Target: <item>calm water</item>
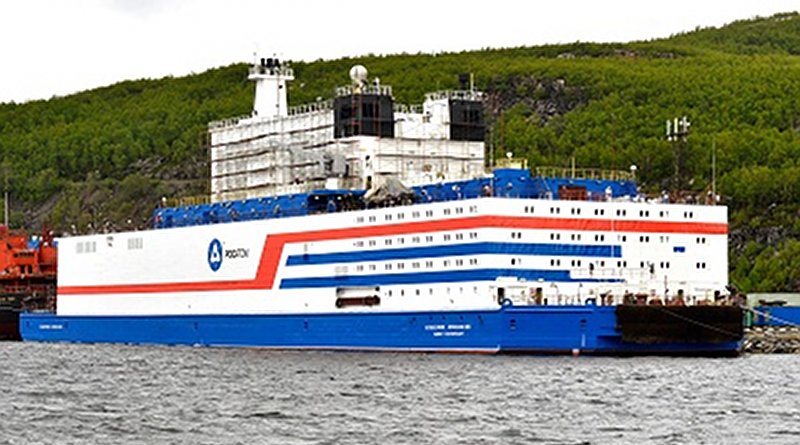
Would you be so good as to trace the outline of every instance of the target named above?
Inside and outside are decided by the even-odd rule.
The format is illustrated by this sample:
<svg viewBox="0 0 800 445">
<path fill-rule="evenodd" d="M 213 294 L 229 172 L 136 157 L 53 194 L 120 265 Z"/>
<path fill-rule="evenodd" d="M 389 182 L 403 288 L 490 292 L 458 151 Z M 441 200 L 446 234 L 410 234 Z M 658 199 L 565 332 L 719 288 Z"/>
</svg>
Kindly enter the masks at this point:
<svg viewBox="0 0 800 445">
<path fill-rule="evenodd" d="M 599 443 L 800 443 L 800 355 L 753 355 L 735 359 L 507 357 L 365 353 L 279 352 L 263 350 L 0 343 L 0 444 L 144 443 L 187 444 L 515 444 L 542 443 L 564 444 Z"/>
</svg>

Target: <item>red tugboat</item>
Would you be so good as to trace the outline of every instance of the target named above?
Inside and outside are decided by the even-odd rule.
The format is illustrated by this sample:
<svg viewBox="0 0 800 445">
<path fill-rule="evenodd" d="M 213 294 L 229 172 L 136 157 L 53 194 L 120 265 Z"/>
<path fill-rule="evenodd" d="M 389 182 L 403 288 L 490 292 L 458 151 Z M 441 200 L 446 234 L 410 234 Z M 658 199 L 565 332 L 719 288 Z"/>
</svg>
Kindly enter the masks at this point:
<svg viewBox="0 0 800 445">
<path fill-rule="evenodd" d="M 19 313 L 23 311 L 54 310 L 57 267 L 57 251 L 53 241 L 53 234 L 45 228 L 40 238 L 31 240 L 24 231 L 10 231 L 7 226 L 0 225 L 0 340 L 20 340 L 19 327 Z"/>
</svg>

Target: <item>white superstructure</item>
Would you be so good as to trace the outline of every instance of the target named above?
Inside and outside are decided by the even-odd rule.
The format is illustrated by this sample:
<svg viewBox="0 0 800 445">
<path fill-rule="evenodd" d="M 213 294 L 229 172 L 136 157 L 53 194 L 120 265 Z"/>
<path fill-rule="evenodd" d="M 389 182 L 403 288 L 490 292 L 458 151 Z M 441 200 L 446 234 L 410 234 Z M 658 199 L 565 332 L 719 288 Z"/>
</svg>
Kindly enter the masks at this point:
<svg viewBox="0 0 800 445">
<path fill-rule="evenodd" d="M 581 304 L 607 294 L 617 304 L 627 292 L 664 298 L 683 293 L 689 302 L 711 298 L 727 284 L 727 213 L 725 207 L 612 202 L 559 201 L 499 198 L 473 199 L 339 213 L 146 231 L 64 238 L 59 241 L 59 315 L 116 314 L 189 314 L 449 310 L 497 307 L 499 293 L 518 304 L 529 303 L 538 288 L 544 298 L 539 304 Z M 378 305 L 336 308 L 337 297 L 356 294 L 381 297 Z M 214 270 L 213 240 L 220 241 L 219 266 Z"/>
<path fill-rule="evenodd" d="M 262 59 L 261 64 L 252 68 L 250 78 L 256 81 L 256 96 L 253 113 L 249 116 L 210 124 L 211 198 L 213 202 L 281 194 L 297 193 L 323 188 L 370 188 L 381 184 L 385 178 L 392 177 L 409 186 L 434 182 L 477 178 L 485 172 L 483 132 L 471 137 L 463 131 L 454 131 L 454 126 L 469 130 L 471 123 L 482 125 L 482 115 L 475 114 L 483 95 L 473 90 L 434 93 L 427 95 L 421 108 L 395 105 L 390 87 L 382 85 L 376 80 L 367 85 L 365 68 L 359 67 L 351 72 L 352 85 L 337 89 L 336 99 L 293 108 L 286 107 L 286 82 L 293 79 L 293 71 L 276 59 Z M 454 123 L 453 112 L 459 112 Z"/>
</svg>

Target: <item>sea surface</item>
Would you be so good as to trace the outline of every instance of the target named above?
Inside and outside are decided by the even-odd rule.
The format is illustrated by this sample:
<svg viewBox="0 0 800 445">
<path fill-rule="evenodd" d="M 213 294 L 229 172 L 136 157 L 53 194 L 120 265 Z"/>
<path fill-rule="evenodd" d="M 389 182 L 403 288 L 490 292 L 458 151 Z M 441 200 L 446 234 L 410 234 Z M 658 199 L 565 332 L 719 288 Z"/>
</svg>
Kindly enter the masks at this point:
<svg viewBox="0 0 800 445">
<path fill-rule="evenodd" d="M 800 444 L 800 355 L 749 355 L 734 359 L 553 357 L 320 352 L 279 352 L 262 350 L 148 346 L 0 343 L 0 444 L 536 444 L 751 443 Z"/>
</svg>

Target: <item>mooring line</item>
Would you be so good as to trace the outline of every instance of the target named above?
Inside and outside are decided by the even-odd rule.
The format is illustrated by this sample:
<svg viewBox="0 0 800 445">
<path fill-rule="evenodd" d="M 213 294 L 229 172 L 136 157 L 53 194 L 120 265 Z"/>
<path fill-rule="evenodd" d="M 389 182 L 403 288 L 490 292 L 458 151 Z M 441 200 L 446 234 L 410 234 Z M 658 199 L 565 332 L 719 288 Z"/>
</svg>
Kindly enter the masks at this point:
<svg viewBox="0 0 800 445">
<path fill-rule="evenodd" d="M 723 334 L 735 337 L 739 334 L 738 333 L 730 331 L 689 318 L 675 313 L 667 309 L 663 306 L 654 306 L 668 314 L 679 319 L 692 323 L 710 330 L 716 331 Z"/>
</svg>

